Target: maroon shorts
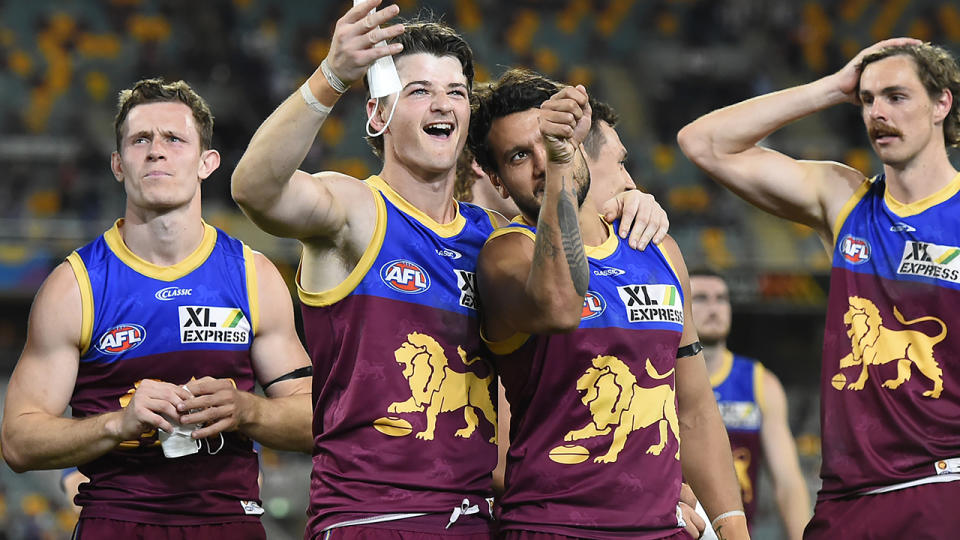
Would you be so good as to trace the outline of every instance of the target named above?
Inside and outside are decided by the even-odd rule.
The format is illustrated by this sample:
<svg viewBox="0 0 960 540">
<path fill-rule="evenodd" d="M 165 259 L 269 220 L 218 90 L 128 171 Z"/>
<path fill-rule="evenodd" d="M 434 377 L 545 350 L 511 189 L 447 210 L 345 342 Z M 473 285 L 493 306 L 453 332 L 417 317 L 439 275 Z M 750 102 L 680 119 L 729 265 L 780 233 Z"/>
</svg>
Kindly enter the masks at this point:
<svg viewBox="0 0 960 540">
<path fill-rule="evenodd" d="M 147 524 L 98 518 L 84 518 L 79 520 L 75 529 L 73 539 L 84 540 L 122 539 L 163 540 L 266 540 L 265 530 L 259 521 L 244 521 L 202 525 L 170 526 Z"/>
<path fill-rule="evenodd" d="M 936 540 L 959 537 L 960 533 L 960 513 L 957 509 L 957 502 L 960 498 L 960 481 L 926 484 L 887 493 L 822 501 L 817 502 L 813 517 L 804 531 L 803 540 L 834 540 L 838 539 L 877 540 L 904 539 L 917 540 Z"/>
<path fill-rule="evenodd" d="M 323 533 L 317 538 L 321 540 L 432 540 L 491 540 L 492 536 L 489 532 L 484 533 L 470 532 L 457 533 L 453 528 L 449 532 L 433 533 L 417 531 L 407 531 L 382 528 L 359 526 L 350 526 L 348 527 L 334 528 Z"/>
<path fill-rule="evenodd" d="M 559 534 L 519 530 L 504 531 L 500 536 L 501 540 L 575 540 L 579 537 L 573 537 Z M 684 530 L 680 530 L 675 533 L 662 539 L 663 540 L 693 540 L 691 536 Z"/>
</svg>

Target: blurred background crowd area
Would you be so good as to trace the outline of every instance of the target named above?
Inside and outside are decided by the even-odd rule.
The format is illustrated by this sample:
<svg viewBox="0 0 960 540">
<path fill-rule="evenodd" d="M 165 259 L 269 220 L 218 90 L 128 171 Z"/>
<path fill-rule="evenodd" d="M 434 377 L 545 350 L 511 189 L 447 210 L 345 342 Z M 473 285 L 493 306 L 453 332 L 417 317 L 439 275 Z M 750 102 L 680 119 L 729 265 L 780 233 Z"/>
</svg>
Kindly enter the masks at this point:
<svg viewBox="0 0 960 540">
<path fill-rule="evenodd" d="M 496 77 L 508 66 L 525 65 L 564 82 L 580 83 L 620 112 L 619 132 L 629 152 L 628 167 L 640 187 L 654 194 L 671 215 L 671 229 L 691 267 L 708 266 L 723 271 L 730 279 L 735 315 L 730 348 L 759 358 L 784 382 L 790 402 L 790 419 L 812 494 L 817 489 L 819 348 L 830 260 L 814 232 L 760 213 L 715 185 L 680 154 L 674 139 L 681 126 L 710 110 L 762 93 L 806 82 L 837 70 L 865 46 L 890 36 L 909 35 L 960 51 L 960 8 L 953 0 L 511 0 L 398 0 L 403 17 L 428 10 L 462 32 L 476 52 L 478 82 Z M 9 374 L 22 347 L 30 302 L 43 278 L 67 253 L 103 232 L 122 213 L 125 196 L 109 171 L 116 93 L 142 77 L 184 78 L 208 100 L 216 117 L 214 145 L 224 156 L 220 169 L 204 184 L 204 218 L 271 256 L 291 284 L 299 253 L 298 244 L 261 233 L 242 215 L 229 197 L 229 175 L 258 125 L 325 58 L 335 23 L 350 3 L 337 0 L 0 0 L 0 378 Z M 57 473 L 16 475 L 4 466 L 0 470 L 0 538 L 66 538 L 75 518 L 59 493 Z M 870 175 L 879 171 L 855 106 L 828 109 L 772 135 L 765 144 L 795 156 L 843 161 Z M 363 140 L 365 95 L 356 88 L 342 98 L 301 168 L 310 171 L 334 169 L 362 178 L 380 168 Z M 299 538 L 303 523 L 309 458 L 263 451 L 265 519 L 272 538 Z M 772 497 L 765 497 L 756 538 L 779 538 Z"/>
</svg>

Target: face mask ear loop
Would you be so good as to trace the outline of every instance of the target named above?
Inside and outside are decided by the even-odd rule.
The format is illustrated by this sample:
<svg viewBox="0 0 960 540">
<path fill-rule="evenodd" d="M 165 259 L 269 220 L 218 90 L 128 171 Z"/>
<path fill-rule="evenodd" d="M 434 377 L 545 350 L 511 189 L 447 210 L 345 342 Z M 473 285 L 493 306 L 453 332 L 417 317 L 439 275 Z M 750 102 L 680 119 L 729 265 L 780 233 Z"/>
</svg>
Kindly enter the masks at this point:
<svg viewBox="0 0 960 540">
<path fill-rule="evenodd" d="M 398 91 L 386 123 L 381 130 L 375 133 L 371 133 L 371 125 L 373 114 L 369 117 L 366 123 L 366 132 L 369 137 L 376 137 L 382 135 L 388 127 L 391 122 L 399 100 L 399 93 Z M 380 98 L 376 98 L 377 100 L 374 111 L 378 110 Z"/>
<path fill-rule="evenodd" d="M 211 446 L 208 440 L 204 439 L 207 443 L 207 450 L 209 455 L 216 455 L 224 446 L 225 442 L 222 433 L 219 434 L 220 440 L 220 444 L 216 451 L 211 450 Z"/>
</svg>

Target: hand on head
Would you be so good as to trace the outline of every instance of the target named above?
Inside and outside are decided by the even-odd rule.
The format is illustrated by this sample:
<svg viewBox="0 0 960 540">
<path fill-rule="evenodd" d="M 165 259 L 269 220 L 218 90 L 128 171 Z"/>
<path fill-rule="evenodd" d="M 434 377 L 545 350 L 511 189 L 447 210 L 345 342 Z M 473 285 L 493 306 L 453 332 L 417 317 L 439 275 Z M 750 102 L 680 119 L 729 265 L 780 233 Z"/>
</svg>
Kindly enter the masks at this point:
<svg viewBox="0 0 960 540">
<path fill-rule="evenodd" d="M 382 0 L 368 0 L 354 6 L 342 17 L 337 21 L 328 54 L 326 58 L 327 66 L 339 79 L 348 85 L 363 77 L 368 67 L 379 58 L 398 53 L 402 50 L 402 45 L 398 43 L 389 44 L 385 47 L 374 47 L 378 42 L 395 38 L 404 32 L 403 24 L 396 24 L 383 28 L 378 27 L 399 14 L 399 8 L 395 3 L 378 11 L 370 12 L 381 4 Z"/>
<path fill-rule="evenodd" d="M 884 48 L 888 47 L 910 45 L 921 45 L 922 41 L 912 38 L 901 37 L 884 40 L 874 44 L 862 50 L 841 69 L 832 76 L 836 78 L 838 88 L 846 97 L 847 101 L 857 105 L 860 104 L 859 98 L 856 94 L 862 69 L 862 62 L 865 57 Z"/>
<path fill-rule="evenodd" d="M 550 161 L 561 163 L 569 163 L 573 159 L 577 148 L 589 132 L 591 119 L 591 110 L 588 97 L 585 89 L 581 84 L 575 87 L 565 87 L 540 106 L 540 129 L 546 146 L 547 156 Z"/>
</svg>

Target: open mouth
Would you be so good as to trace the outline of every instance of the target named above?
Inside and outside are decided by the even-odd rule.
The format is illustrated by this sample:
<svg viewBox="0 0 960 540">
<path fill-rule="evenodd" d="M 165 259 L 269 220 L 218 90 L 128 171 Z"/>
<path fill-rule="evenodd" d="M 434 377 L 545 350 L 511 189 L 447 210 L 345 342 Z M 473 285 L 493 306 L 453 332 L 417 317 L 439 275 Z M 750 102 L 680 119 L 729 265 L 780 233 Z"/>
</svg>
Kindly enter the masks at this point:
<svg viewBox="0 0 960 540">
<path fill-rule="evenodd" d="M 427 125 L 423 128 L 424 132 L 434 138 L 437 138 L 445 140 L 449 138 L 453 131 L 453 124 L 448 122 L 435 122 Z"/>
</svg>

